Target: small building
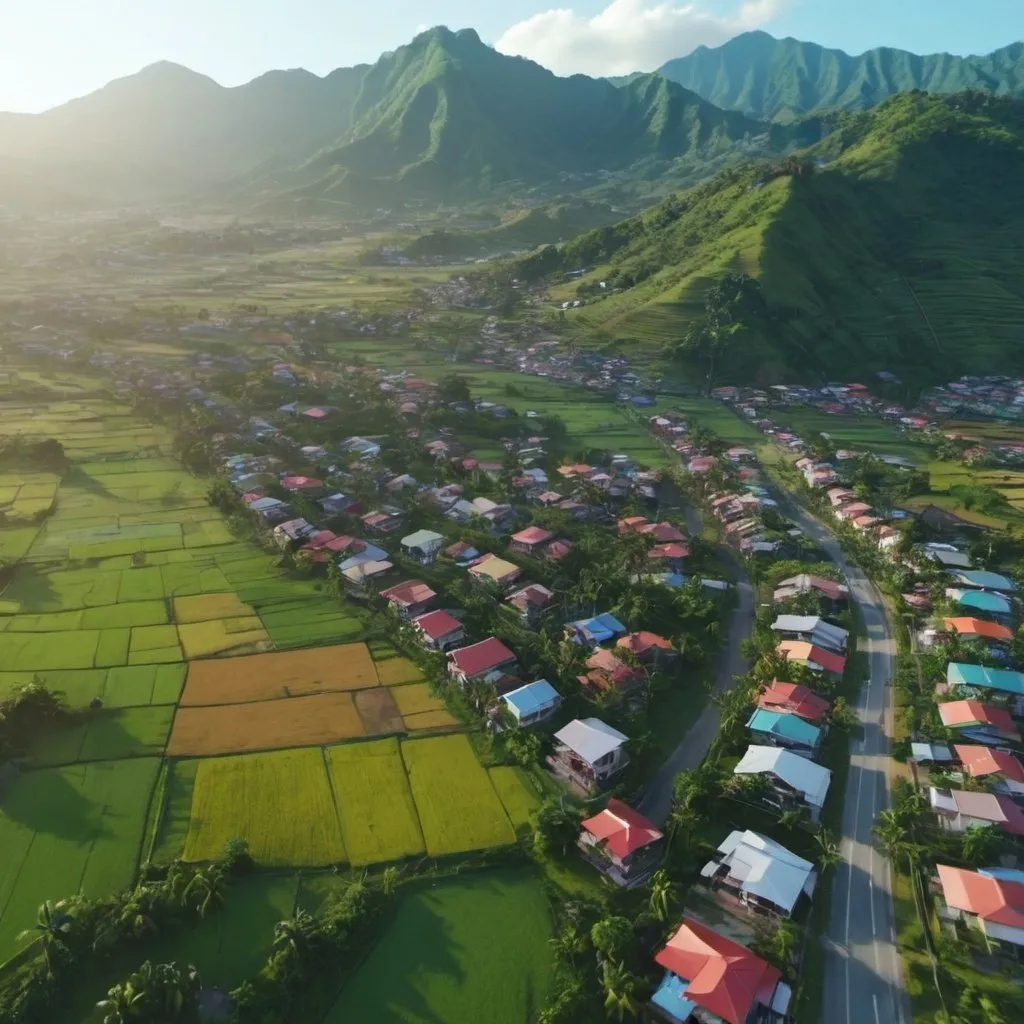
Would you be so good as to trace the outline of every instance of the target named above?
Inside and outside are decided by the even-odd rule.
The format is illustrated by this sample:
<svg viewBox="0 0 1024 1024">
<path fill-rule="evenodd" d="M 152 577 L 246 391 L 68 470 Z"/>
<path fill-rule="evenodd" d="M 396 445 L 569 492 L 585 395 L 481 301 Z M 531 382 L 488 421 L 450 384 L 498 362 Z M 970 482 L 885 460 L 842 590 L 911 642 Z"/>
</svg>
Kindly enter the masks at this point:
<svg viewBox="0 0 1024 1024">
<path fill-rule="evenodd" d="M 780 581 L 773 595 L 773 601 L 777 604 L 791 599 L 799 595 L 813 591 L 818 594 L 820 599 L 829 606 L 837 608 L 847 605 L 849 595 L 848 587 L 826 578 L 809 574 L 800 575 Z"/>
<path fill-rule="evenodd" d="M 938 707 L 940 718 L 946 728 L 960 730 L 965 737 L 983 743 L 1020 743 L 1021 737 L 1009 713 L 1006 709 L 974 700 L 960 700 L 941 703 Z"/>
<path fill-rule="evenodd" d="M 649 631 L 638 631 L 619 638 L 616 642 L 616 648 L 630 652 L 641 664 L 662 664 L 672 660 L 676 657 L 677 653 L 671 642 L 657 634 Z"/>
<path fill-rule="evenodd" d="M 369 559 L 359 561 L 355 564 L 344 563 L 340 570 L 343 579 L 346 592 L 358 597 L 365 598 L 371 596 L 385 576 L 394 568 L 392 562 L 385 560 Z"/>
<path fill-rule="evenodd" d="M 620 887 L 633 888 L 646 882 L 664 856 L 664 834 L 649 821 L 622 801 L 612 798 L 600 813 L 584 820 L 577 844 L 585 860 Z"/>
<path fill-rule="evenodd" d="M 968 590 L 957 588 L 946 588 L 945 595 L 953 600 L 962 608 L 972 612 L 982 612 L 1000 621 L 1009 620 L 1012 616 L 1012 607 L 1009 599 L 1002 595 L 982 590 Z"/>
<path fill-rule="evenodd" d="M 374 534 L 388 534 L 400 528 L 404 518 L 400 512 L 387 510 L 374 510 L 362 516 L 361 520 L 365 528 Z"/>
<path fill-rule="evenodd" d="M 984 570 L 955 570 L 948 572 L 952 579 L 964 589 L 986 590 L 1004 593 L 1015 593 L 1018 588 L 1014 582 L 1001 574 Z"/>
<path fill-rule="evenodd" d="M 734 830 L 721 844 L 712 860 L 701 870 L 701 881 L 715 890 L 721 890 L 730 895 L 745 909 L 757 914 L 786 918 L 791 917 L 801 898 L 812 899 L 817 880 L 817 873 L 813 864 L 797 856 L 776 842 L 753 831 Z"/>
<path fill-rule="evenodd" d="M 505 603 L 515 609 L 524 623 L 529 626 L 534 626 L 539 622 L 544 611 L 554 599 L 553 592 L 541 584 L 528 584 L 524 587 L 515 591 L 505 599 Z"/>
<path fill-rule="evenodd" d="M 785 657 L 791 662 L 805 666 L 813 672 L 818 673 L 824 673 L 835 678 L 841 678 L 845 670 L 846 659 L 840 655 L 804 641 L 783 641 L 776 646 L 776 652 Z"/>
<path fill-rule="evenodd" d="M 846 651 L 849 634 L 847 630 L 828 622 L 819 616 L 783 614 L 777 617 L 770 628 L 784 639 L 804 641 L 821 648 L 837 653 Z"/>
<path fill-rule="evenodd" d="M 944 628 L 967 641 L 979 640 L 984 642 L 1006 644 L 1012 642 L 1014 632 L 1006 626 L 995 622 L 969 617 L 954 617 L 943 619 Z"/>
<path fill-rule="evenodd" d="M 656 963 L 667 971 L 651 1000 L 654 1011 L 672 1024 L 683 1024 L 691 1021 L 695 1024 L 783 1024 L 788 1015 L 792 991 L 782 980 L 781 972 L 739 944 L 691 918 L 684 917 L 680 926 L 655 957 Z"/>
<path fill-rule="evenodd" d="M 822 729 L 793 714 L 772 710 L 757 708 L 753 713 L 747 723 L 753 742 L 785 748 L 806 757 L 813 758 L 819 749 L 823 733 Z"/>
<path fill-rule="evenodd" d="M 758 698 L 758 707 L 768 710 L 782 712 L 798 716 L 808 722 L 821 722 L 826 719 L 831 709 L 831 703 L 826 699 L 807 687 L 802 685 L 774 680 L 771 684 Z"/>
<path fill-rule="evenodd" d="M 609 613 L 603 613 L 590 617 L 565 624 L 565 632 L 566 638 L 584 646 L 591 646 L 605 643 L 622 636 L 628 632 L 626 627 L 614 616 Z"/>
<path fill-rule="evenodd" d="M 486 584 L 496 586 L 499 590 L 506 591 L 522 576 L 523 572 L 522 568 L 491 553 L 483 556 L 470 566 L 468 570 L 470 575 L 476 580 Z"/>
<path fill-rule="evenodd" d="M 402 538 L 400 542 L 404 553 L 410 558 L 424 565 L 429 565 L 436 561 L 445 539 L 441 534 L 425 529 L 421 529 Z"/>
<path fill-rule="evenodd" d="M 1007 952 L 1017 959 L 1024 957 L 1024 871 L 1014 869 L 992 868 L 973 871 L 939 864 L 936 869 L 938 885 L 945 903 L 945 912 L 940 911 L 940 916 L 961 920 L 976 928 L 982 933 L 989 948 Z"/>
<path fill-rule="evenodd" d="M 438 595 L 426 584 L 420 580 L 410 580 L 381 591 L 380 595 L 398 614 L 402 619 L 413 619 L 427 612 Z"/>
<path fill-rule="evenodd" d="M 554 753 L 546 759 L 553 773 L 584 794 L 593 794 L 606 785 L 629 764 L 630 759 L 625 747 L 628 737 L 596 718 L 575 719 L 554 735 L 556 745 Z"/>
<path fill-rule="evenodd" d="M 540 557 L 541 551 L 556 536 L 553 532 L 537 526 L 532 526 L 512 535 L 509 547 L 511 552 L 516 552 L 533 557 Z"/>
<path fill-rule="evenodd" d="M 286 547 L 290 544 L 297 544 L 314 536 L 318 531 L 316 527 L 303 518 L 299 518 L 286 521 L 273 528 L 273 536 L 276 544 L 280 547 Z"/>
<path fill-rule="evenodd" d="M 983 780 L 992 785 L 993 791 L 1009 793 L 1015 796 L 1024 796 L 1024 768 L 1017 756 L 1008 750 L 973 744 L 955 744 L 954 750 L 964 772 L 970 777 Z"/>
<path fill-rule="evenodd" d="M 504 694 L 502 699 L 519 728 L 528 727 L 548 719 L 553 716 L 562 702 L 562 697 L 547 680 L 542 679 L 527 684 Z"/>
<path fill-rule="evenodd" d="M 599 647 L 586 661 L 587 672 L 577 677 L 580 684 L 584 687 L 600 692 L 615 690 L 627 697 L 641 688 L 646 679 L 645 669 L 625 663 L 611 650 Z"/>
<path fill-rule="evenodd" d="M 477 643 L 451 651 L 448 656 L 449 662 L 448 672 L 451 678 L 463 686 L 476 681 L 495 683 L 503 676 L 512 674 L 518 668 L 516 655 L 511 651 L 496 637 L 490 637 Z"/>
<path fill-rule="evenodd" d="M 466 632 L 461 622 L 445 610 L 436 610 L 414 618 L 411 624 L 419 635 L 421 645 L 430 650 L 446 651 L 455 647 L 466 639 Z"/>
<path fill-rule="evenodd" d="M 941 789 L 929 787 L 929 802 L 941 825 L 952 832 L 962 833 L 973 826 L 995 825 L 1008 834 L 1020 837 L 1024 835 L 1024 809 L 1011 796 L 1004 794 Z"/>
<path fill-rule="evenodd" d="M 768 779 L 770 786 L 765 802 L 782 810 L 804 806 L 808 809 L 811 821 L 818 821 L 827 795 L 831 779 L 831 771 L 791 751 L 767 745 L 751 745 L 734 769 L 736 775 L 761 775 Z"/>
<path fill-rule="evenodd" d="M 461 567 L 467 566 L 481 557 L 481 553 L 477 549 L 467 542 L 463 541 L 458 541 L 444 550 L 445 557 L 451 558 Z"/>
</svg>

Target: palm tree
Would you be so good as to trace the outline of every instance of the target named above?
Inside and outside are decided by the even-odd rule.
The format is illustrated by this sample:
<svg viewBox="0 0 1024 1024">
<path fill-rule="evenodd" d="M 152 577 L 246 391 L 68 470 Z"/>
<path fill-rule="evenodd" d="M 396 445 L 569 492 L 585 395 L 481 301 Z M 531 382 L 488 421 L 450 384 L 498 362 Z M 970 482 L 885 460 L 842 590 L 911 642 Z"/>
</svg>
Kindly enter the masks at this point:
<svg viewBox="0 0 1024 1024">
<path fill-rule="evenodd" d="M 833 834 L 826 828 L 822 826 L 815 835 L 815 839 L 819 847 L 818 862 L 820 870 L 824 872 L 841 862 L 841 855 L 839 846 Z"/>
<path fill-rule="evenodd" d="M 283 953 L 290 958 L 300 958 L 307 948 L 312 937 L 315 927 L 315 920 L 311 914 L 303 909 L 299 909 L 292 918 L 280 921 L 274 926 L 272 948 L 276 952 Z"/>
<path fill-rule="evenodd" d="M 803 819 L 803 810 L 799 808 L 791 808 L 783 811 L 779 818 L 779 824 L 783 827 L 790 831 L 794 829 L 800 824 Z"/>
<path fill-rule="evenodd" d="M 604 961 L 602 965 L 601 980 L 605 995 L 605 1008 L 609 1015 L 621 1021 L 628 1017 L 636 1019 L 638 1011 L 638 1005 L 635 997 L 636 981 L 621 962 Z"/>
<path fill-rule="evenodd" d="M 548 941 L 555 952 L 556 956 L 575 965 L 576 957 L 585 952 L 587 947 L 587 938 L 578 931 L 575 926 L 570 924 L 561 930 L 558 935 Z"/>
<path fill-rule="evenodd" d="M 651 911 L 659 921 L 664 921 L 668 918 L 670 909 L 675 900 L 676 892 L 675 886 L 664 869 L 658 869 L 651 878 L 649 904 Z"/>
<path fill-rule="evenodd" d="M 224 879 L 223 872 L 218 868 L 212 866 L 196 872 L 185 888 L 183 895 L 183 902 L 190 902 L 198 910 L 201 920 L 215 906 L 224 904 Z"/>
<path fill-rule="evenodd" d="M 32 937 L 40 942 L 48 974 L 53 977 L 56 973 L 59 958 L 69 952 L 65 939 L 73 928 L 74 920 L 68 910 L 68 901 L 61 901 L 54 903 L 46 901 L 37 908 L 37 917 L 35 925 L 19 934 L 17 939 L 22 940 Z"/>
<path fill-rule="evenodd" d="M 393 866 L 389 866 L 382 874 L 380 880 L 380 885 L 382 893 L 386 896 L 391 896 L 395 891 L 400 875 L 398 869 Z"/>
<path fill-rule="evenodd" d="M 138 1018 L 138 1010 L 146 998 L 146 988 L 136 988 L 131 977 L 127 981 L 119 983 L 109 989 L 106 998 L 97 1003 L 96 1007 L 101 1015 L 102 1024 L 126 1024 L 130 1021 Z"/>
<path fill-rule="evenodd" d="M 967 863 L 976 868 L 992 861 L 996 856 L 1002 845 L 1002 833 L 996 825 L 970 825 L 963 834 L 962 841 L 962 856 Z"/>
</svg>

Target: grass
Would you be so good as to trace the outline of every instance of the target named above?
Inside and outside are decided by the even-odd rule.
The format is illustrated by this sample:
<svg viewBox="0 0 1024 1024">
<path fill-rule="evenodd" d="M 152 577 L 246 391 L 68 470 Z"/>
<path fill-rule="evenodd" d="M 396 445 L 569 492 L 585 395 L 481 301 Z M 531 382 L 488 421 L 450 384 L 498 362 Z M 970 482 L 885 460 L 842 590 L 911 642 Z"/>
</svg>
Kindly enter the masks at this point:
<svg viewBox="0 0 1024 1024">
<path fill-rule="evenodd" d="M 395 921 L 343 992 L 324 1023 L 341 1024 L 345 1021 L 372 1021 L 376 1024 L 464 1024 L 518 1024 L 534 1018 L 544 1004 L 552 982 L 553 966 L 547 940 L 552 936 L 552 923 L 542 886 L 534 875 L 523 872 L 494 872 L 412 891 L 400 901 Z"/>
<path fill-rule="evenodd" d="M 318 867 L 345 862 L 346 852 L 321 752 L 317 750 L 286 750 L 273 753 L 202 761 L 197 768 L 183 859 L 190 862 L 210 860 L 220 855 L 231 838 L 246 838 L 255 862 L 268 867 L 295 866 Z"/>
<path fill-rule="evenodd" d="M 138 760 L 102 762 L 27 772 L 13 783 L 0 806 L 0 950 L 0 960 L 14 952 L 16 934 L 34 924 L 37 906 L 44 900 L 57 900 L 79 891 L 90 897 L 105 895 L 130 885 L 137 866 L 147 809 L 159 765 L 157 757 Z"/>
<path fill-rule="evenodd" d="M 529 826 L 532 814 L 540 804 L 540 794 L 536 786 L 523 769 L 516 767 L 500 766 L 488 769 L 491 781 L 510 820 L 517 830 Z"/>
<path fill-rule="evenodd" d="M 420 819 L 427 851 L 431 856 L 440 856 L 511 844 L 515 841 L 515 833 L 486 771 L 479 763 L 465 735 L 450 735 L 402 743 L 402 752 Z"/>
<path fill-rule="evenodd" d="M 169 706 L 140 706 L 140 707 L 104 709 L 85 713 L 81 720 L 68 727 L 52 730 L 32 752 L 32 762 L 39 766 L 51 766 L 78 762 L 122 759 L 163 754 L 175 709 Z"/>
<path fill-rule="evenodd" d="M 806 439 L 820 433 L 827 433 L 836 447 L 870 452 L 879 456 L 892 455 L 907 458 L 918 466 L 926 463 L 931 455 L 931 449 L 916 435 L 874 416 L 833 415 L 811 407 L 796 406 L 772 410 L 770 414 L 777 423 L 794 431 Z"/>
<path fill-rule="evenodd" d="M 327 754 L 344 839 L 350 862 L 355 867 L 398 860 L 424 852 L 424 842 L 397 739 L 331 747 Z"/>
</svg>

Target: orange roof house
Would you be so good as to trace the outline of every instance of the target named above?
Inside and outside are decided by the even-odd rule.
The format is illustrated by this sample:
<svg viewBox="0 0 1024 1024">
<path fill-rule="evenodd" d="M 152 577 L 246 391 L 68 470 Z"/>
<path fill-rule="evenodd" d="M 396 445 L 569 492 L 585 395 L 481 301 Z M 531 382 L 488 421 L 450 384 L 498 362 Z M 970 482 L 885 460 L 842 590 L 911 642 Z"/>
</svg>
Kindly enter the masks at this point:
<svg viewBox="0 0 1024 1024">
<path fill-rule="evenodd" d="M 794 714 L 807 721 L 816 722 L 824 718 L 829 712 L 831 705 L 829 701 L 805 686 L 781 681 L 774 680 L 759 698 L 757 703 L 760 708 Z"/>
<path fill-rule="evenodd" d="M 776 652 L 783 655 L 789 660 L 795 663 L 807 665 L 813 669 L 816 665 L 824 671 L 841 676 L 845 669 L 846 659 L 840 655 L 827 651 L 808 642 L 795 640 L 787 640 L 777 644 Z"/>
<path fill-rule="evenodd" d="M 976 916 L 982 922 L 999 926 L 1019 932 L 1024 932 L 1024 883 L 994 876 L 984 872 L 971 871 L 944 865 L 937 865 L 937 871 L 944 898 L 948 907 Z"/>
<path fill-rule="evenodd" d="M 1013 631 L 1005 626 L 997 623 L 970 617 L 953 617 L 943 619 L 945 628 L 956 633 L 961 637 L 978 638 L 1010 642 L 1013 638 Z"/>
<path fill-rule="evenodd" d="M 973 777 L 982 777 L 994 774 L 1000 774 L 1015 782 L 1024 783 L 1024 767 L 1016 756 L 1010 752 L 981 745 L 962 744 L 953 746 L 957 756 L 967 774 Z"/>
</svg>

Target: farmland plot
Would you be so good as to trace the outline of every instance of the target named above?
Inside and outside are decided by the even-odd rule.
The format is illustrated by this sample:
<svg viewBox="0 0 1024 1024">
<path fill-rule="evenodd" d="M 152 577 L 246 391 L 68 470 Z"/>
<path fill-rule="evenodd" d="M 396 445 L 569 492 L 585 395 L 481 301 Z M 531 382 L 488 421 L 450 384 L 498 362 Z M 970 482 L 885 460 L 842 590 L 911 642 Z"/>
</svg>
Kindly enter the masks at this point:
<svg viewBox="0 0 1024 1024">
<path fill-rule="evenodd" d="M 350 862 L 355 867 L 398 860 L 424 852 L 424 843 L 397 739 L 333 746 L 327 751 L 342 830 Z"/>
<path fill-rule="evenodd" d="M 0 959 L 13 952 L 16 934 L 35 923 L 37 906 L 46 899 L 58 900 L 80 890 L 88 897 L 102 896 L 130 885 L 137 866 L 147 808 L 159 763 L 155 757 L 141 760 L 105 762 L 26 772 L 13 784 L 0 805 L 0 939 Z"/>
<path fill-rule="evenodd" d="M 433 856 L 442 856 L 515 843 L 515 833 L 486 771 L 479 763 L 465 735 L 451 735 L 403 742 L 401 748 L 424 836 L 427 852 Z"/>
<path fill-rule="evenodd" d="M 190 819 L 183 857 L 190 862 L 210 860 L 221 855 L 228 841 L 238 837 L 248 840 L 253 858 L 262 866 L 325 866 L 346 861 L 346 853 L 321 750 L 288 750 L 266 754 L 210 759 L 199 763 L 194 785 Z"/>
</svg>

